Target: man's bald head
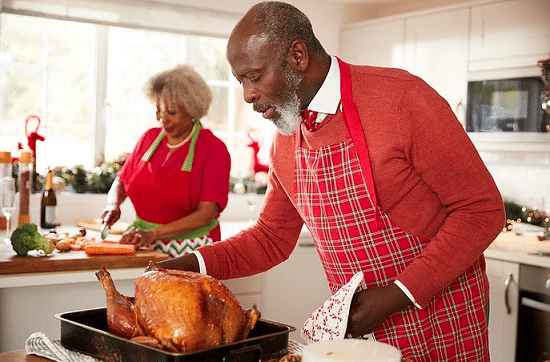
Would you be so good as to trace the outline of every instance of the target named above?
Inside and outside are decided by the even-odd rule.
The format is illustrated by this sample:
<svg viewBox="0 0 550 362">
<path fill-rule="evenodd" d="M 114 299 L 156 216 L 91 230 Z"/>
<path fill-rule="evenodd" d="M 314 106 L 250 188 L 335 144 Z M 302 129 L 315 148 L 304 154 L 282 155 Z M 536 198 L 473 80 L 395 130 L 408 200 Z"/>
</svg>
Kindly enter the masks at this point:
<svg viewBox="0 0 550 362">
<path fill-rule="evenodd" d="M 307 16 L 297 8 L 285 2 L 273 1 L 266 1 L 258 3 L 251 7 L 245 15 L 239 22 L 233 31 L 231 37 L 238 36 L 249 36 L 254 35 L 260 37 L 265 37 L 271 46 L 274 58 L 283 61 L 285 60 L 287 53 L 294 41 L 298 40 L 303 42 L 307 47 L 311 57 L 313 56 L 325 62 L 330 63 L 330 58 L 315 35 L 311 24 Z"/>
</svg>

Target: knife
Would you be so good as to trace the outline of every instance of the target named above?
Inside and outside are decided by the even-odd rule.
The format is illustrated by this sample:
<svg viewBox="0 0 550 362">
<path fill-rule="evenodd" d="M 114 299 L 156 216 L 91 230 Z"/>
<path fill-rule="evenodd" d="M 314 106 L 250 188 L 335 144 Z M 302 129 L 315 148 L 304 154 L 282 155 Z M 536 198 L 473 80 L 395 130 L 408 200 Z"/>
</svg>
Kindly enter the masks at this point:
<svg viewBox="0 0 550 362">
<path fill-rule="evenodd" d="M 101 228 L 100 233 L 102 241 L 103 240 L 105 240 L 109 233 L 109 229 L 107 221 L 104 221 Z"/>
</svg>

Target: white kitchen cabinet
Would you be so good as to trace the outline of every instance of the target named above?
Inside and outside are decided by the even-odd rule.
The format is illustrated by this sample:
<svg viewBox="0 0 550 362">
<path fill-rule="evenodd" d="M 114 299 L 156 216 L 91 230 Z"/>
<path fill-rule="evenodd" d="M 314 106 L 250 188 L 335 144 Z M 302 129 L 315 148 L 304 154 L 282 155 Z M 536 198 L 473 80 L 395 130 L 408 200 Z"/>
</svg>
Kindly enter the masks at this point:
<svg viewBox="0 0 550 362">
<path fill-rule="evenodd" d="M 223 280 L 222 283 L 230 289 L 232 293 L 233 293 L 243 309 L 247 309 L 252 308 L 260 310 L 262 309 L 261 301 L 262 275 L 256 275 L 237 279 Z"/>
<path fill-rule="evenodd" d="M 105 292 L 95 276 L 95 270 L 26 274 L 4 274 L 0 276 L 0 352 L 24 349 L 26 339 L 34 332 L 42 332 L 52 339 L 60 339 L 61 321 L 55 318 L 56 314 L 80 310 L 105 307 L 106 303 Z M 134 268 L 130 269 L 114 269 L 109 271 L 119 292 L 126 295 L 134 295 L 134 281 L 143 272 L 143 268 Z"/>
<path fill-rule="evenodd" d="M 297 246 L 288 260 L 275 267 L 263 274 L 261 310 L 262 318 L 294 326 L 297 331 L 290 333 L 289 339 L 305 343 L 300 334 L 301 327 L 308 317 L 331 296 L 322 266 L 310 234 L 302 233 Z"/>
<path fill-rule="evenodd" d="M 522 68 L 529 67 L 533 69 L 537 69 L 537 61 L 541 59 L 547 59 L 550 49 L 550 0 L 507 0 L 472 7 L 469 71 L 473 72 L 484 71 L 491 71 L 508 68 Z"/>
<path fill-rule="evenodd" d="M 446 99 L 462 124 L 465 124 L 465 118 L 467 91 L 468 37 L 469 8 L 461 8 L 460 9 L 448 10 L 406 17 L 406 23 L 404 57 L 404 69 L 422 78 L 442 96 Z"/>
<path fill-rule="evenodd" d="M 489 320 L 489 344 L 491 360 L 501 362 L 513 362 L 515 358 L 517 328 L 519 288 L 518 284 L 519 276 L 519 264 L 517 263 L 486 258 L 487 266 L 487 274 L 489 279 L 490 289 L 490 296 L 489 301 L 490 305 Z"/>
<path fill-rule="evenodd" d="M 403 40 L 405 25 L 405 21 L 402 17 L 396 19 L 387 19 L 379 21 L 371 21 L 349 26 L 344 28 L 341 33 L 341 51 L 340 55 L 344 61 L 356 64 L 364 64 L 377 66 L 403 68 Z"/>
<path fill-rule="evenodd" d="M 343 27 L 341 41 L 341 52 L 343 59 L 353 63 L 402 68 L 422 78 L 444 97 L 450 105 L 463 125 L 465 121 L 468 71 L 468 45 L 469 11 L 468 6 L 455 9 L 448 9 L 369 21 Z"/>
</svg>

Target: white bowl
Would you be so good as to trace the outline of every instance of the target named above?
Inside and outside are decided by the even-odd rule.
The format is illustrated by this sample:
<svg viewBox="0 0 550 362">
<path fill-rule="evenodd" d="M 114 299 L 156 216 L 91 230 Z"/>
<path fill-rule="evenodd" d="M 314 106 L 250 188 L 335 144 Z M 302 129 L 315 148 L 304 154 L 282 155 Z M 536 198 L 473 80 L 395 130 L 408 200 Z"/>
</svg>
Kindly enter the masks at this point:
<svg viewBox="0 0 550 362">
<path fill-rule="evenodd" d="M 302 362 L 402 362 L 402 357 L 400 351 L 393 346 L 383 343 L 370 340 L 345 339 L 341 340 L 319 342 L 305 346 L 303 350 Z"/>
</svg>

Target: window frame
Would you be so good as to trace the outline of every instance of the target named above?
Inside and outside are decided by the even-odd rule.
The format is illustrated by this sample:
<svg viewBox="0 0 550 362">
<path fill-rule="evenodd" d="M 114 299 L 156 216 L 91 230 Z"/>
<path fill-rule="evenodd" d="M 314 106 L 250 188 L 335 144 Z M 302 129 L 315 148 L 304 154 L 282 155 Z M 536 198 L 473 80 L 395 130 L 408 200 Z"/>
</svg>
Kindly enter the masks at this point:
<svg viewBox="0 0 550 362">
<path fill-rule="evenodd" d="M 109 26 L 147 31 L 164 32 L 187 37 L 185 55 L 188 63 L 193 64 L 192 58 L 194 53 L 199 51 L 198 46 L 199 42 L 192 41 L 198 36 L 227 40 L 228 36 L 217 36 L 209 34 L 198 34 L 177 32 L 172 30 L 145 27 L 127 26 L 112 23 L 102 24 L 71 19 L 37 15 L 20 12 L 2 12 L 8 14 L 37 17 L 47 20 L 88 23 L 95 27 L 95 42 L 92 49 L 93 57 L 88 73 L 92 79 L 90 85 L 90 118 L 89 133 L 90 147 L 81 163 L 87 170 L 98 166 L 105 162 L 112 162 L 112 155 L 105 157 L 111 107 L 109 103 L 108 92 Z M 230 65 L 226 63 L 228 78 L 224 80 L 213 80 L 205 79 L 209 86 L 224 88 L 228 95 L 222 102 L 228 101 L 224 116 L 225 126 L 224 131 L 212 130 L 216 136 L 223 139 L 233 159 L 236 154 L 238 159 L 242 161 L 243 151 L 247 154 L 246 147 L 248 141 L 247 132 L 248 128 L 259 128 L 264 138 L 270 141 L 276 130 L 275 126 L 262 119 L 258 125 L 255 118 L 261 119 L 242 98 L 242 87 L 231 74 Z M 44 124 L 48 127 L 48 112 L 47 75 L 49 65 L 46 58 L 40 66 L 45 77 L 42 86 L 41 112 Z M 44 159 L 37 166 L 38 173 L 47 166 L 67 166 L 71 167 L 76 165 L 50 164 L 52 159 Z M 247 173 L 247 165 L 240 162 L 236 171 L 239 177 Z M 268 160 L 269 145 L 260 149 L 260 159 Z M 11 62 L 8 66 L 18 67 L 23 63 Z M 46 147 L 39 143 L 36 148 Z M 49 158 L 44 152 L 44 158 Z M 123 151 L 131 152 L 131 149 Z"/>
</svg>

